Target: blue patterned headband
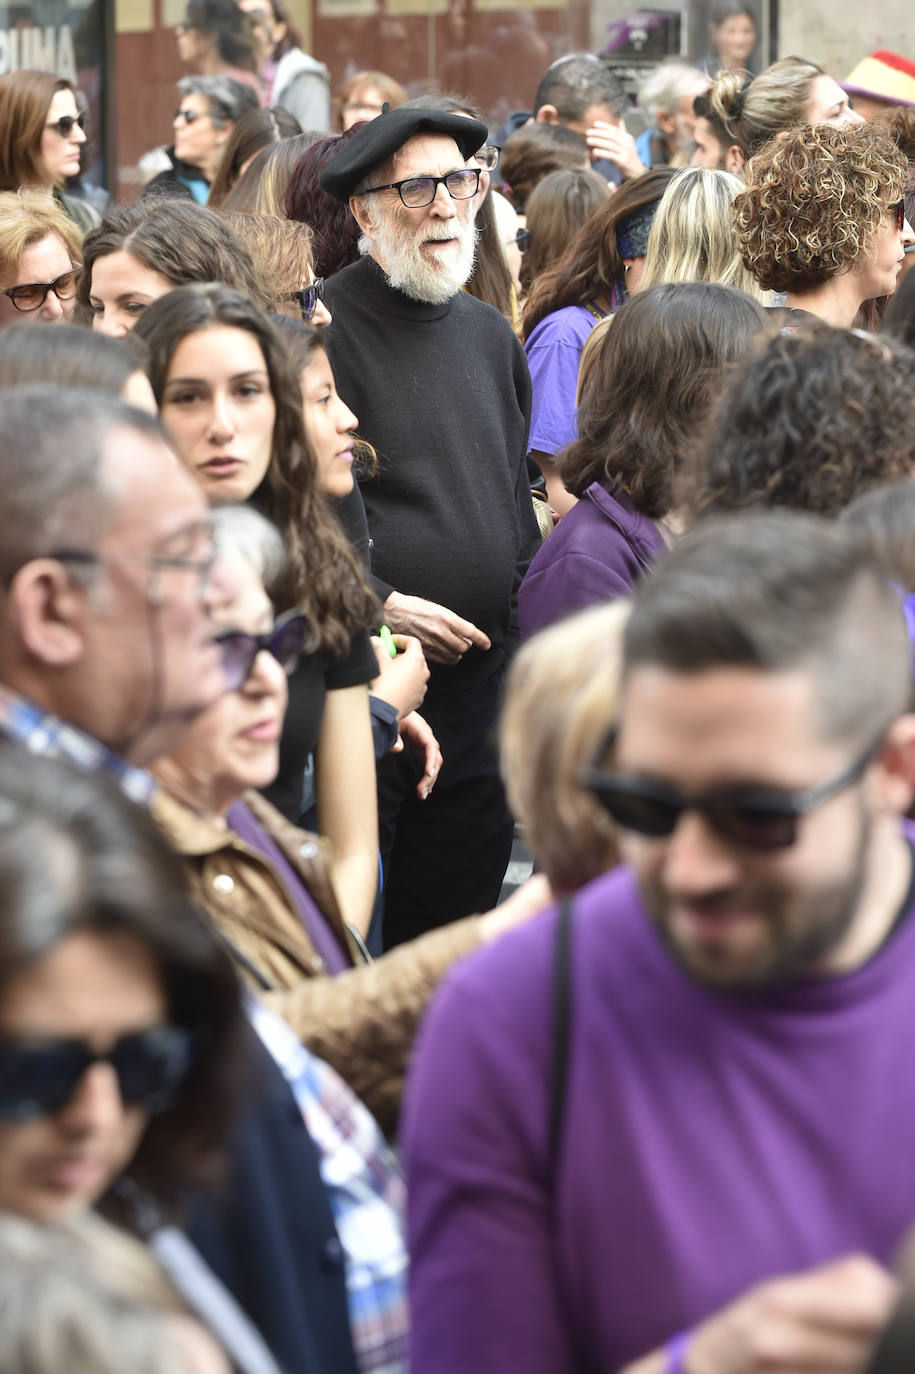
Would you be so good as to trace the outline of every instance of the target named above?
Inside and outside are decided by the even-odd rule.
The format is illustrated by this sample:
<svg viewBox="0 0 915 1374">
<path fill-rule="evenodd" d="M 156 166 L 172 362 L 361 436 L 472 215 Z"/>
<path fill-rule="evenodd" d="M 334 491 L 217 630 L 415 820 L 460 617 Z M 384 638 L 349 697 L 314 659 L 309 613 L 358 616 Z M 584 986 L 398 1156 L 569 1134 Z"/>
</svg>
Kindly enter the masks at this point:
<svg viewBox="0 0 915 1374">
<path fill-rule="evenodd" d="M 617 246 L 621 257 L 626 260 L 640 257 L 644 257 L 651 226 L 660 201 L 656 200 L 633 212 L 622 220 L 616 230 Z"/>
</svg>

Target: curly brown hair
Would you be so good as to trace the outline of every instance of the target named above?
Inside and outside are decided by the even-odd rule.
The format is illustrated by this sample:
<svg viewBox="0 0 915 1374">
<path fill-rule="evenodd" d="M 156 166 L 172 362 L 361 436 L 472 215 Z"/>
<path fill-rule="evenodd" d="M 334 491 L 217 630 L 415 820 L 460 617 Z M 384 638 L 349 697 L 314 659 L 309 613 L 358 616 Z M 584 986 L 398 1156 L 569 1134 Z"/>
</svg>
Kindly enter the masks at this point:
<svg viewBox="0 0 915 1374">
<path fill-rule="evenodd" d="M 805 330 L 777 335 L 756 355 L 739 366 L 723 390 L 686 471 L 684 502 L 695 517 L 783 507 L 832 517 L 864 489 L 915 473 L 915 394 L 911 386 L 915 353 L 887 336 L 877 339 L 820 324 Z"/>
<path fill-rule="evenodd" d="M 735 288 L 709 283 L 659 284 L 635 295 L 617 310 L 608 328 L 600 324 L 601 338 L 582 365 L 578 438 L 562 454 L 559 467 L 567 489 L 579 497 L 595 480 L 626 493 L 638 511 L 652 518 L 664 517 L 672 508 L 676 468 L 727 364 L 743 357 L 770 323 L 763 307 Z"/>
<path fill-rule="evenodd" d="M 866 124 L 839 128 L 823 125 L 801 127 L 766 145 L 748 164 L 746 189 L 734 199 L 735 226 L 743 263 L 765 289 L 790 292 L 804 292 L 852 269 L 867 251 L 887 212 L 902 198 L 908 177 L 905 157 L 886 135 Z"/>
<path fill-rule="evenodd" d="M 900 148 L 909 162 L 915 161 L 915 106 L 894 106 L 877 113 L 870 122 L 872 127 L 877 128 L 888 135 Z"/>
</svg>

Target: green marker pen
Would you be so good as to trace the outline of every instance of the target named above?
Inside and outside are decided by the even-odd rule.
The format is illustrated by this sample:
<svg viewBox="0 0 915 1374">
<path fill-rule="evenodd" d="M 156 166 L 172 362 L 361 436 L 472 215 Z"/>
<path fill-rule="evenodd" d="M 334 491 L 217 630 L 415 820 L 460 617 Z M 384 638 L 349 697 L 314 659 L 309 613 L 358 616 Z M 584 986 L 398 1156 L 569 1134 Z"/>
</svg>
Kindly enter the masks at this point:
<svg viewBox="0 0 915 1374">
<path fill-rule="evenodd" d="M 387 625 L 382 625 L 379 631 L 379 636 L 388 653 L 391 658 L 395 658 L 398 652 L 391 631 Z"/>
</svg>

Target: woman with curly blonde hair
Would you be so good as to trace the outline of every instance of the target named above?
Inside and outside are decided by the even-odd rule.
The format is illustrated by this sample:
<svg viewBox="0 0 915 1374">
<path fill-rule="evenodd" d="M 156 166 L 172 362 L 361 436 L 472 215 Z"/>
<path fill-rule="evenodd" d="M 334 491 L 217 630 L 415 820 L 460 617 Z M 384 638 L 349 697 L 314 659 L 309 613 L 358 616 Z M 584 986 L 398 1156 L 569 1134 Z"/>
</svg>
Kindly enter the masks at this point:
<svg viewBox="0 0 915 1374">
<path fill-rule="evenodd" d="M 763 288 L 785 292 L 789 312 L 785 323 L 802 326 L 810 315 L 839 327 L 850 327 L 863 302 L 893 293 L 904 258 L 904 244 L 913 240 L 902 199 L 908 176 L 905 156 L 885 135 L 867 125 L 844 128 L 821 126 L 797 129 L 772 142 L 749 162 L 746 188 L 734 201 L 735 226 L 743 263 Z"/>
<path fill-rule="evenodd" d="M 769 294 L 763 290 L 742 262 L 734 230 L 732 209 L 734 200 L 744 187 L 739 177 L 724 171 L 689 166 L 676 173 L 661 199 L 649 234 L 640 290 L 660 283 L 695 282 L 713 282 L 738 288 L 763 304 L 769 304 Z"/>
</svg>

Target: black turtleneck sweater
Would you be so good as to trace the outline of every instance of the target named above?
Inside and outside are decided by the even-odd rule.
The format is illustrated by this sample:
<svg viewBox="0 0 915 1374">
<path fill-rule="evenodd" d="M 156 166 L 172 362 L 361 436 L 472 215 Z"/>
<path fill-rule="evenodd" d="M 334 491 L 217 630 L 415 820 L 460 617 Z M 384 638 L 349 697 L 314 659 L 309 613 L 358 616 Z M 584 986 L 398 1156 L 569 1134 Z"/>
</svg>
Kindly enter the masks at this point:
<svg viewBox="0 0 915 1374">
<path fill-rule="evenodd" d="M 359 418 L 358 432 L 377 449 L 379 473 L 361 484 L 372 542 L 371 560 L 378 593 L 383 601 L 392 590 L 438 602 L 479 626 L 493 641 L 490 651 L 470 650 L 457 666 L 431 664 L 430 692 L 447 692 L 479 683 L 499 668 L 517 641 L 516 597 L 518 585 L 539 543 L 525 466 L 530 410 L 531 387 L 525 355 L 506 319 L 496 310 L 461 291 L 442 306 L 418 302 L 390 288 L 375 261 L 366 257 L 332 277 L 325 290 L 333 321 L 327 332 L 329 353 L 339 393 Z"/>
</svg>

